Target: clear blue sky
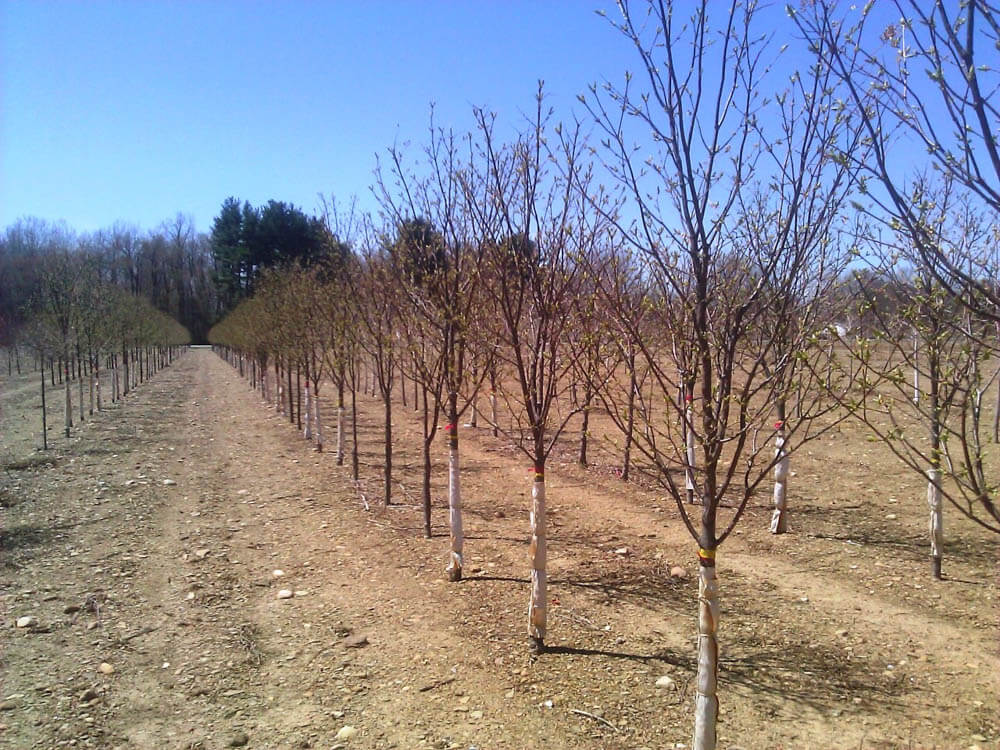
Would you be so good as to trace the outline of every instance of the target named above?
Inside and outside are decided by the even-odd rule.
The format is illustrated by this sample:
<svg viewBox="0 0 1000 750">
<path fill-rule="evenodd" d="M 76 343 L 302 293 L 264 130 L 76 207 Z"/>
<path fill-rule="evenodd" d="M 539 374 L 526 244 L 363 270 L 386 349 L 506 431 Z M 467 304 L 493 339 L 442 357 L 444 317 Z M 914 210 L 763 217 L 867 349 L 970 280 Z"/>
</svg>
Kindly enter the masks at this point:
<svg viewBox="0 0 1000 750">
<path fill-rule="evenodd" d="M 257 204 L 272 198 L 292 202 L 311 214 L 317 210 L 316 194 L 357 195 L 367 204 L 375 155 L 396 141 L 421 142 L 427 130 L 429 103 L 436 102 L 438 123 L 465 130 L 471 127 L 471 105 L 485 105 L 510 122 L 532 106 L 537 79 L 544 79 L 553 105 L 566 114 L 590 82 L 607 78 L 618 80 L 633 61 L 626 42 L 594 9 L 615 10 L 612 0 L 401 1 L 227 2 L 192 0 L 185 2 L 0 2 L 0 228 L 24 214 L 65 221 L 76 230 L 90 231 L 123 219 L 149 229 L 179 211 L 193 216 L 197 229 L 207 231 L 223 200 L 230 194 Z"/>
<path fill-rule="evenodd" d="M 231 195 L 258 205 L 272 198 L 293 203 L 309 213 L 319 212 L 317 194 L 359 197 L 363 209 L 376 208 L 369 192 L 376 156 L 395 142 L 425 142 L 430 103 L 436 103 L 436 123 L 463 132 L 473 127 L 472 105 L 497 111 L 501 123 L 522 123 L 541 78 L 561 120 L 583 111 L 575 99 L 593 82 L 619 82 L 639 61 L 629 42 L 595 11 L 618 15 L 613 0 L 187 0 L 0 0 L 0 230 L 23 215 L 66 221 L 73 230 L 92 231 L 122 220 L 150 229 L 179 212 L 192 216 L 198 230 L 207 232 L 224 199 Z M 795 31 L 780 2 L 769 7 L 761 30 L 774 33 L 775 48 Z M 776 72 L 783 77 L 809 58 L 786 52 Z M 675 7 L 683 13 L 689 0 L 674 0 Z"/>
</svg>

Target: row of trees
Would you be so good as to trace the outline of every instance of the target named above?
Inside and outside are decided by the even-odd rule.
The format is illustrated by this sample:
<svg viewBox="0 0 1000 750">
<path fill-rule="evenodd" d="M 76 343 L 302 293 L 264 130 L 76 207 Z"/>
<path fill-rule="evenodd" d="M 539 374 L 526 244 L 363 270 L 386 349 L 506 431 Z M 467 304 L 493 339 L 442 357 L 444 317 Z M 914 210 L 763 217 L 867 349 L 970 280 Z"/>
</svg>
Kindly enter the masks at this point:
<svg viewBox="0 0 1000 750">
<path fill-rule="evenodd" d="M 101 385 L 102 369 L 110 370 L 111 402 L 116 401 L 172 359 L 177 348 L 190 342 L 189 334 L 177 321 L 157 309 L 147 300 L 102 279 L 101 270 L 93 256 L 63 250 L 51 252 L 44 256 L 36 269 L 37 282 L 22 332 L 23 338 L 38 362 L 41 375 L 43 449 L 48 447 L 45 364 L 49 365 L 51 383 L 55 383 L 56 367 L 64 389 L 64 429 L 66 438 L 70 436 L 74 415 L 71 381 L 76 380 L 78 387 L 78 419 L 83 422 L 86 408 L 91 414 L 102 409 L 104 402 Z M 89 410 L 86 405 L 85 390 L 89 392 Z"/>
</svg>

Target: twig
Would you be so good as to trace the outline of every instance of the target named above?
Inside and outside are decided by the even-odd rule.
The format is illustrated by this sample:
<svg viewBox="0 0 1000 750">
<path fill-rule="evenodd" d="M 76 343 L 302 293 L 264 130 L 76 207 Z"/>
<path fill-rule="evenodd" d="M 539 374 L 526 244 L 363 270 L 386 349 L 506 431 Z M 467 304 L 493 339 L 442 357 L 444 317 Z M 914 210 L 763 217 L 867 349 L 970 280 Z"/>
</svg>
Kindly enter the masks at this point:
<svg viewBox="0 0 1000 750">
<path fill-rule="evenodd" d="M 119 644 L 124 644 L 134 639 L 155 631 L 158 628 L 151 626 L 146 626 L 138 631 L 125 637 L 116 639 Z"/>
<path fill-rule="evenodd" d="M 436 688 L 441 687 L 455 681 L 456 677 L 447 677 L 424 686 L 418 689 L 418 692 L 427 692 Z"/>
<path fill-rule="evenodd" d="M 586 717 L 605 725 L 613 730 L 613 731 L 618 732 L 618 728 L 605 719 L 592 713 L 577 709 L 570 709 L 571 713 Z"/>
<path fill-rule="evenodd" d="M 306 662 L 306 667 L 310 666 L 320 655 L 334 648 L 338 644 L 333 644 L 322 647 Z"/>
</svg>

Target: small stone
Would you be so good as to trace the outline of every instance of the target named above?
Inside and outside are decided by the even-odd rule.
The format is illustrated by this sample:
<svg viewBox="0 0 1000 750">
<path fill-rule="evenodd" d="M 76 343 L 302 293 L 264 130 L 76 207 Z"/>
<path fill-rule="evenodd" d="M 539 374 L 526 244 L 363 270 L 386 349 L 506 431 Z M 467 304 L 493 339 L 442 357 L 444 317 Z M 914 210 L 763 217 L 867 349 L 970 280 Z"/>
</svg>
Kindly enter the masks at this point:
<svg viewBox="0 0 1000 750">
<path fill-rule="evenodd" d="M 111 675 L 115 672 L 115 668 L 110 664 L 106 662 L 102 662 L 98 667 L 98 671 L 103 674 L 107 675 Z"/>
<path fill-rule="evenodd" d="M 32 628 L 38 626 L 38 619 L 33 616 L 22 616 L 16 620 L 16 628 Z"/>
<path fill-rule="evenodd" d="M 78 699 L 82 702 L 87 702 L 92 701 L 98 699 L 100 694 L 95 688 L 91 687 L 81 692 Z"/>
<path fill-rule="evenodd" d="M 367 636 L 362 634 L 355 634 L 344 639 L 343 644 L 346 648 L 361 648 L 369 644 Z"/>
<path fill-rule="evenodd" d="M 303 597 L 308 595 L 308 590 L 301 589 L 299 590 L 295 590 L 294 593 L 295 597 Z"/>
<path fill-rule="evenodd" d="M 655 682 L 656 687 L 666 688 L 670 688 L 674 687 L 675 683 L 672 677 L 664 675 L 657 679 L 656 684 Z"/>
<path fill-rule="evenodd" d="M 685 579 L 689 576 L 688 571 L 684 567 L 678 566 L 672 566 L 670 569 L 669 574 L 671 578 Z"/>
<path fill-rule="evenodd" d="M 279 569 L 276 569 L 272 571 L 272 576 L 276 578 L 279 578 L 284 576 L 285 574 L 283 570 Z"/>
<path fill-rule="evenodd" d="M 171 479 L 164 479 L 162 483 L 163 483 L 164 486 L 174 486 L 178 483 L 177 482 Z"/>
<path fill-rule="evenodd" d="M 987 741 L 987 737 L 981 734 L 973 734 L 971 738 L 974 742 L 983 742 Z"/>
<path fill-rule="evenodd" d="M 835 630 L 835 635 L 842 638 L 847 636 L 849 632 L 847 629 L 840 629 L 836 631 Z"/>
<path fill-rule="evenodd" d="M 502 519 L 506 517 L 506 516 L 505 512 L 501 510 L 498 510 L 494 512 L 494 517 L 497 519 Z"/>
<path fill-rule="evenodd" d="M 199 559 L 203 559 L 209 555 L 210 551 L 208 548 L 202 548 L 195 551 L 195 556 Z"/>
<path fill-rule="evenodd" d="M 17 704 L 14 700 L 7 699 L 7 700 L 0 701 L 0 711 L 6 711 L 15 709 Z"/>
<path fill-rule="evenodd" d="M 614 551 L 615 554 L 621 556 L 628 556 L 630 551 L 627 547 L 621 547 Z"/>
<path fill-rule="evenodd" d="M 889 513 L 884 517 L 888 520 L 895 520 L 898 518 L 897 514 L 893 513 Z"/>
<path fill-rule="evenodd" d="M 277 596 L 278 599 L 291 599 L 294 595 L 293 591 L 288 589 L 283 589 L 278 591 Z"/>
<path fill-rule="evenodd" d="M 249 736 L 244 732 L 240 731 L 233 735 L 228 744 L 229 747 L 241 747 L 246 746 L 249 742 Z"/>
<path fill-rule="evenodd" d="M 75 604 L 66 605 L 63 609 L 63 614 L 73 614 L 80 611 L 81 607 Z"/>
<path fill-rule="evenodd" d="M 343 740 L 350 739 L 356 736 L 359 730 L 355 727 L 350 725 L 346 725 L 339 730 L 336 735 L 336 739 Z"/>
</svg>

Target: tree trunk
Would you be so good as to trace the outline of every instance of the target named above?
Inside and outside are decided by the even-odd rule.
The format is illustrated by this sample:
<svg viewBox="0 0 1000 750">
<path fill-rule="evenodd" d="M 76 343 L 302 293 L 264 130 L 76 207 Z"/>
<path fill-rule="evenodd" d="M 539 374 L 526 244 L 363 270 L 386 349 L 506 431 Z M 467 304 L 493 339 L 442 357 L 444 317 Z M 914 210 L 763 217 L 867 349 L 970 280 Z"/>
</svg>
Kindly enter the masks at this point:
<svg viewBox="0 0 1000 750">
<path fill-rule="evenodd" d="M 777 417 L 775 443 L 775 455 L 773 500 L 774 506 L 770 527 L 771 534 L 787 533 L 787 486 L 790 464 L 790 456 L 786 446 L 785 422 L 786 412 L 786 406 L 783 399 L 779 399 L 777 406 Z"/>
<path fill-rule="evenodd" d="M 296 386 L 295 390 L 296 396 L 296 413 L 297 411 L 296 421 L 297 429 L 302 430 L 303 426 L 302 417 L 303 399 L 301 379 L 301 368 L 297 365 L 295 370 L 296 376 Z M 308 388 L 308 382 L 307 380 L 306 388 Z M 307 412 L 308 410 L 308 403 L 307 405 Z"/>
<path fill-rule="evenodd" d="M 623 464 L 621 477 L 623 481 L 628 481 L 630 476 L 630 456 L 634 432 L 635 398 L 638 386 L 635 368 L 635 354 L 631 351 L 628 358 L 629 378 L 629 393 L 627 405 L 625 440 L 623 455 Z"/>
<path fill-rule="evenodd" d="M 698 664 L 696 680 L 695 709 L 695 724 L 692 750 L 715 750 L 717 741 L 716 730 L 719 703 L 717 693 L 718 655 L 717 629 L 719 617 L 719 594 L 715 560 L 715 551 L 702 548 L 699 552 L 699 610 L 698 633 Z"/>
<path fill-rule="evenodd" d="M 82 424 L 85 420 L 84 389 L 83 374 L 81 368 L 78 366 L 78 402 L 79 420 Z"/>
<path fill-rule="evenodd" d="M 531 530 L 531 597 L 529 605 L 529 636 L 533 649 L 538 653 L 544 652 L 544 641 L 547 623 L 547 563 L 546 502 L 544 471 L 544 465 L 535 466 L 535 473 L 532 489 L 532 509 L 530 518 Z"/>
<path fill-rule="evenodd" d="M 391 389 L 386 388 L 383 395 L 384 407 L 384 454 L 385 458 L 384 469 L 384 489 L 385 505 L 389 506 L 391 502 L 392 451 L 391 399 Z"/>
<path fill-rule="evenodd" d="M 693 428 L 693 409 L 691 405 L 690 397 L 688 397 L 688 402 L 685 419 L 686 467 L 685 471 L 687 498 L 688 504 L 693 504 L 695 491 L 694 468 L 696 463 L 695 436 Z"/>
<path fill-rule="evenodd" d="M 450 393 L 449 398 L 449 417 L 450 423 L 448 432 L 449 452 L 449 521 L 450 543 L 450 561 L 447 569 L 449 580 L 453 582 L 461 581 L 463 574 L 463 557 L 464 539 L 460 477 L 460 460 L 458 426 L 457 393 Z"/>
<path fill-rule="evenodd" d="M 310 386 L 307 379 L 304 389 L 304 407 L 305 411 L 304 424 L 304 436 L 307 441 L 312 441 L 312 404 L 310 398 Z M 301 403 L 299 408 L 301 416 L 302 407 Z"/>
<path fill-rule="evenodd" d="M 478 428 L 478 410 L 477 406 L 478 396 L 478 383 L 479 385 L 478 370 L 477 366 L 472 368 L 472 382 L 476 384 L 477 390 L 473 397 L 471 404 L 471 411 L 470 420 L 467 426 L 473 428 Z"/>
<path fill-rule="evenodd" d="M 124 369 L 123 376 L 123 388 L 120 394 L 120 397 L 124 397 L 128 394 L 130 385 L 129 382 L 130 371 L 127 347 L 123 346 L 122 355 L 122 364 Z"/>
<path fill-rule="evenodd" d="M 497 399 L 495 390 L 491 389 L 490 396 L 491 418 L 492 426 L 493 424 L 492 431 L 493 437 L 498 437 L 499 430 L 497 422 Z"/>
<path fill-rule="evenodd" d="M 43 435 L 43 450 L 48 450 L 47 437 L 47 422 L 46 399 L 46 386 L 44 362 L 44 358 L 43 357 L 40 370 L 41 378 L 42 421 Z"/>
<path fill-rule="evenodd" d="M 286 369 L 287 388 L 288 402 L 288 414 L 290 424 L 295 424 L 295 410 L 294 395 L 292 379 L 292 370 L 291 366 L 287 366 Z"/>
<path fill-rule="evenodd" d="M 318 387 L 314 386 L 314 391 L 315 395 L 312 397 L 312 401 L 314 416 L 316 447 L 316 452 L 323 452 L 324 448 L 324 440 L 321 415 L 320 400 L 318 393 Z M 308 411 L 307 418 L 308 420 Z"/>
<path fill-rule="evenodd" d="M 929 524 L 932 565 L 932 576 L 939 581 L 942 577 L 943 533 L 943 507 L 939 472 L 934 468 L 927 470 L 928 483 L 927 498 L 930 514 Z"/>
<path fill-rule="evenodd" d="M 431 522 L 431 444 L 433 439 L 429 416 L 428 391 L 425 385 L 422 389 L 422 412 L 423 446 L 422 506 L 425 538 L 430 539 L 432 535 Z"/>
<path fill-rule="evenodd" d="M 995 444 L 1000 442 L 1000 375 L 996 378 L 998 382 L 997 387 L 997 392 L 993 423 L 993 440 Z"/>
<path fill-rule="evenodd" d="M 352 478 L 355 482 L 359 480 L 359 456 L 356 401 L 357 387 L 357 379 L 352 376 L 351 391 L 352 432 Z"/>
<path fill-rule="evenodd" d="M 100 375 L 100 361 L 99 357 L 95 359 L 94 375 L 95 381 L 95 395 L 97 412 L 101 412 L 103 406 L 102 401 L 102 395 Z"/>
<path fill-rule="evenodd" d="M 344 459 L 344 383 L 342 378 L 338 384 L 337 432 L 336 464 L 339 466 L 343 465 Z"/>
<path fill-rule="evenodd" d="M 587 467 L 588 463 L 587 451 L 588 447 L 589 413 L 592 396 L 590 383 L 586 383 L 584 393 L 584 400 L 580 438 L 579 461 L 580 466 Z"/>
<path fill-rule="evenodd" d="M 68 358 L 65 364 L 66 371 L 65 374 L 64 388 L 65 394 L 65 437 L 69 438 L 72 425 L 72 412 L 71 389 L 70 379 L 71 375 L 69 370 L 70 366 Z"/>
<path fill-rule="evenodd" d="M 777 459 L 774 469 L 774 484 L 773 497 L 774 507 L 770 527 L 771 534 L 781 534 L 787 532 L 787 481 L 789 473 L 790 457 L 785 447 L 786 438 L 783 433 L 783 429 L 780 429 L 775 438 L 775 454 Z"/>
</svg>

